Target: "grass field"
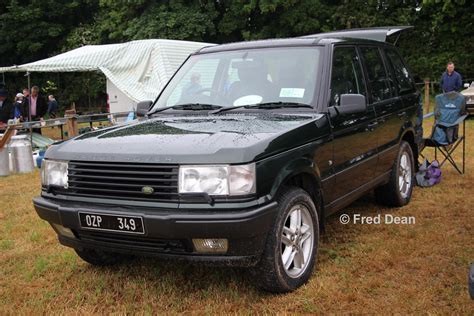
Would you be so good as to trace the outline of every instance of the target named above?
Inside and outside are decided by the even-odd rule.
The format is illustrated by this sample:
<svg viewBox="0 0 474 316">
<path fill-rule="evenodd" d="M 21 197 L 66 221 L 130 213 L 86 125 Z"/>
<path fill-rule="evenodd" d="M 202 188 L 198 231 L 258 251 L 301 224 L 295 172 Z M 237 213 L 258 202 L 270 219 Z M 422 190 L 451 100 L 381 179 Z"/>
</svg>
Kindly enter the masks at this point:
<svg viewBox="0 0 474 316">
<path fill-rule="evenodd" d="M 348 313 L 381 313 L 474 314 L 474 301 L 470 301 L 467 289 L 468 265 L 474 261 L 474 198 L 472 186 L 474 182 L 474 120 L 468 120 L 467 173 L 461 177 L 449 166 L 443 167 L 443 181 L 436 187 L 423 189 L 416 187 L 411 204 L 399 209 L 388 209 L 377 206 L 369 194 L 340 213 L 358 213 L 369 216 L 388 213 L 398 216 L 415 216 L 416 222 L 411 225 L 383 225 L 340 224 L 338 215 L 329 218 L 326 231 L 322 236 L 317 267 L 309 283 L 293 293 L 282 295 L 272 295 L 257 290 L 244 270 L 208 267 L 149 259 L 138 259 L 127 264 L 110 268 L 95 268 L 81 261 L 71 249 L 60 246 L 53 231 L 47 223 L 39 219 L 32 206 L 31 199 L 39 193 L 39 172 L 0 178 L 0 314 L 42 314 L 46 313 L 77 314 L 130 313 L 148 314 L 163 313 L 191 313 L 195 314 L 216 313 Z"/>
</svg>

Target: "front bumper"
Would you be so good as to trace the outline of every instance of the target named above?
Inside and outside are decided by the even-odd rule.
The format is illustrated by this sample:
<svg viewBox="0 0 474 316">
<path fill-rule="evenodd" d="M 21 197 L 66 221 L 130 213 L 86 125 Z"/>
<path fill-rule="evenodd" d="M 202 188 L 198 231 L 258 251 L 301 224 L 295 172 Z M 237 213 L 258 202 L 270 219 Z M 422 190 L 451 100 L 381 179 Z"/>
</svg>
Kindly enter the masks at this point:
<svg viewBox="0 0 474 316">
<path fill-rule="evenodd" d="M 257 208 L 243 209 L 182 210 L 178 209 L 173 210 L 153 208 L 101 205 L 49 199 L 42 197 L 38 197 L 33 200 L 36 211 L 41 218 L 52 224 L 57 224 L 70 229 L 75 236 L 67 236 L 58 232 L 58 238 L 61 244 L 77 249 L 90 248 L 122 253 L 155 256 L 166 258 L 182 259 L 194 261 L 209 262 L 235 266 L 252 266 L 258 262 L 266 241 L 267 234 L 274 221 L 277 203 L 273 202 Z M 135 216 L 142 216 L 146 231 L 145 235 L 139 236 L 121 233 L 84 230 L 79 226 L 78 211 Z M 198 254 L 192 244 L 192 238 L 228 238 L 228 251 L 224 254 Z"/>
</svg>

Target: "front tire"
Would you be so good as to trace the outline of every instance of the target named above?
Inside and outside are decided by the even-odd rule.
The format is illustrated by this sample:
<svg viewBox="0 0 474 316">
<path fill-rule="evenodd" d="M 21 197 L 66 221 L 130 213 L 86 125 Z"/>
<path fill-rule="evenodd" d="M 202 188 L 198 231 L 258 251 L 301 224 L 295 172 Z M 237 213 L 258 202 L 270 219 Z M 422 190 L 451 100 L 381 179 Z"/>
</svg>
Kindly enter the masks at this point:
<svg viewBox="0 0 474 316">
<path fill-rule="evenodd" d="M 253 273 L 258 286 L 267 291 L 277 293 L 283 293 L 292 291 L 299 287 L 308 281 L 312 273 L 317 256 L 319 236 L 319 226 L 317 209 L 313 201 L 307 192 L 299 188 L 293 187 L 285 189 L 278 200 L 279 209 L 277 217 L 273 226 L 268 236 L 265 248 L 261 260 L 257 266 L 253 269 Z"/>
<path fill-rule="evenodd" d="M 121 254 L 103 251 L 94 249 L 89 249 L 85 248 L 83 249 L 75 249 L 75 251 L 80 258 L 86 262 L 92 265 L 97 266 L 109 266 L 119 264 L 132 257 Z"/>
<path fill-rule="evenodd" d="M 409 143 L 402 140 L 400 144 L 398 155 L 393 165 L 390 175 L 390 179 L 388 183 L 375 189 L 375 197 L 377 202 L 383 205 L 391 207 L 400 207 L 408 204 L 411 199 L 413 189 L 415 182 L 415 168 L 413 152 Z"/>
</svg>

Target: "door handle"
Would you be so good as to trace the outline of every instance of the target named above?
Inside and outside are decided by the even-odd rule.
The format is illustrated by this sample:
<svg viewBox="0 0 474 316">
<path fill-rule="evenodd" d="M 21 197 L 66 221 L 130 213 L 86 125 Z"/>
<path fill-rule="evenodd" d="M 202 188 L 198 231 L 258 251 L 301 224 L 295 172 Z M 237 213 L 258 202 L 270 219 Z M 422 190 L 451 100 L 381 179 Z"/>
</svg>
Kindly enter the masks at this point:
<svg viewBox="0 0 474 316">
<path fill-rule="evenodd" d="M 400 118 L 402 118 L 406 116 L 406 112 L 401 112 L 396 115 Z"/>
</svg>

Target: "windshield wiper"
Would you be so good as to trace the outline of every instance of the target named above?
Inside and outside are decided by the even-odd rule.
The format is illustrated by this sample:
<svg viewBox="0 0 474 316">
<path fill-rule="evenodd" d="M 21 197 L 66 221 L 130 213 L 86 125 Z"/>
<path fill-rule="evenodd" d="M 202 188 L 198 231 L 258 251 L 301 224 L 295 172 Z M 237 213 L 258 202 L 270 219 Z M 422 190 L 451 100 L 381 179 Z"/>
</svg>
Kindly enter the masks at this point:
<svg viewBox="0 0 474 316">
<path fill-rule="evenodd" d="M 204 110 L 218 110 L 222 108 L 222 106 L 210 104 L 194 103 L 186 103 L 184 104 L 179 104 L 171 106 L 160 108 L 148 113 L 148 115 L 150 115 L 170 109 L 183 110 L 191 110 L 195 111 Z"/>
<path fill-rule="evenodd" d="M 241 105 L 237 106 L 226 107 L 222 107 L 214 111 L 210 112 L 210 114 L 215 114 L 240 108 L 252 109 L 255 108 L 265 109 L 284 108 L 296 107 L 313 108 L 312 106 L 308 104 L 295 102 L 290 102 L 277 101 L 273 102 L 269 102 L 254 104 Z"/>
</svg>

